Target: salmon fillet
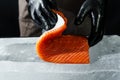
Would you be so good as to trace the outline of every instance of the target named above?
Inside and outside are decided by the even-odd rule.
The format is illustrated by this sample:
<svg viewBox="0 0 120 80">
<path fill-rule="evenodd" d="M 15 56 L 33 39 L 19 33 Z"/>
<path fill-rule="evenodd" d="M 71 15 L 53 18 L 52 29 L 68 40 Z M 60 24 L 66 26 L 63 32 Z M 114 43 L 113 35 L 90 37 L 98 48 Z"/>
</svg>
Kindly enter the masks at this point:
<svg viewBox="0 0 120 80">
<path fill-rule="evenodd" d="M 89 56 L 89 47 L 87 38 L 82 36 L 68 35 L 63 35 L 62 33 L 67 27 L 67 20 L 61 12 L 56 11 L 54 12 L 58 14 L 58 18 L 60 18 L 62 19 L 58 20 L 58 24 L 60 20 L 64 24 L 55 25 L 57 26 L 53 28 L 52 29 L 47 31 L 41 35 L 36 43 L 36 51 L 39 57 L 45 61 L 50 62 L 56 63 L 60 63 L 69 64 L 67 63 L 76 64 L 86 64 L 90 63 Z"/>
</svg>

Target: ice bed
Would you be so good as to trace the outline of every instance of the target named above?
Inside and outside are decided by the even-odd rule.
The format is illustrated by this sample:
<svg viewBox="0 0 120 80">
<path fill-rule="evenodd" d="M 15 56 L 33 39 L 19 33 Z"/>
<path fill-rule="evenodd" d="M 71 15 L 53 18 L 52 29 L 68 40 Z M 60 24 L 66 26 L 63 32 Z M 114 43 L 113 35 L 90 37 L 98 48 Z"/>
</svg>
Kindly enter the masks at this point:
<svg viewBox="0 0 120 80">
<path fill-rule="evenodd" d="M 37 37 L 27 38 L 0 38 L 0 80 L 120 80 L 120 37 L 115 35 L 111 36 L 104 36 L 103 40 L 98 44 L 93 47 L 90 48 L 90 59 L 91 63 L 89 64 L 57 64 L 45 62 L 38 58 L 38 57 L 35 50 L 35 43 L 38 38 Z"/>
</svg>

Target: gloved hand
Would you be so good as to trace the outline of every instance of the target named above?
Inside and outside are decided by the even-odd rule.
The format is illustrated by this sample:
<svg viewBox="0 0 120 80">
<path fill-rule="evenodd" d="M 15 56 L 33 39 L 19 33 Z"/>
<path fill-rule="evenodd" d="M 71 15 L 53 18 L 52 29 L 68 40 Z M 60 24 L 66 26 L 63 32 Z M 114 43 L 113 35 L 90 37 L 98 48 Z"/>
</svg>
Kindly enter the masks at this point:
<svg viewBox="0 0 120 80">
<path fill-rule="evenodd" d="M 34 22 L 36 22 L 40 27 L 41 28 L 47 30 L 51 29 L 52 28 L 53 28 L 57 21 L 57 15 L 54 13 L 53 13 L 52 9 L 57 9 L 55 0 L 27 0 L 28 4 L 28 9 L 31 16 Z"/>
<path fill-rule="evenodd" d="M 85 0 L 82 5 L 75 20 L 75 24 L 79 25 L 80 24 L 85 20 L 83 19 L 87 16 L 85 15 L 90 15 L 92 22 L 92 26 L 90 35 L 88 37 L 88 41 L 90 46 L 94 46 L 96 44 L 100 41 L 101 41 L 104 33 L 104 18 L 103 20 L 104 17 L 105 3 L 106 0 Z"/>
</svg>

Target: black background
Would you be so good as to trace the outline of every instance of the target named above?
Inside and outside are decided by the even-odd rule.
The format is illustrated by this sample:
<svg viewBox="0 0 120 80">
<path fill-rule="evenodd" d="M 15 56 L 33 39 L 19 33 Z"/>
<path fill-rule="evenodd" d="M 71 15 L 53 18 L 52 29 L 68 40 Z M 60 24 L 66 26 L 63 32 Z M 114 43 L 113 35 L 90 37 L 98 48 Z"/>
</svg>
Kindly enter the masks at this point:
<svg viewBox="0 0 120 80">
<path fill-rule="evenodd" d="M 0 37 L 19 37 L 19 33 L 18 18 L 18 0 L 0 0 Z"/>
<path fill-rule="evenodd" d="M 112 34 L 110 35 L 115 34 L 116 34 L 120 35 L 120 0 L 106 0 L 108 1 L 106 10 L 106 14 L 105 27 L 105 32 L 106 30 L 105 34 Z"/>
</svg>

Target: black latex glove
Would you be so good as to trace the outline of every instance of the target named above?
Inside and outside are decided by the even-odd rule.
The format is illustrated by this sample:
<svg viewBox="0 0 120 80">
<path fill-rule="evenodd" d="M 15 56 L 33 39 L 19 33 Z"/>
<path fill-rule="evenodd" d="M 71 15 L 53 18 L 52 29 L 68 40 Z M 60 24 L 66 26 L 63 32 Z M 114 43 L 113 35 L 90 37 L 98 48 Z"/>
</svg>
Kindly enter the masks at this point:
<svg viewBox="0 0 120 80">
<path fill-rule="evenodd" d="M 79 25 L 80 24 L 85 20 L 83 19 L 87 16 L 85 15 L 90 15 L 92 23 L 92 26 L 90 35 L 88 37 L 88 41 L 90 46 L 94 46 L 96 44 L 100 41 L 102 40 L 104 32 L 104 18 L 103 20 L 104 16 L 105 4 L 105 0 L 85 0 L 81 7 L 77 16 L 75 20 L 75 24 Z"/>
<path fill-rule="evenodd" d="M 57 21 L 57 15 L 51 10 L 53 9 L 57 9 L 55 0 L 27 0 L 28 4 L 28 9 L 31 16 L 34 22 L 38 24 L 39 27 L 43 29 L 48 30 L 54 27 Z"/>
</svg>

